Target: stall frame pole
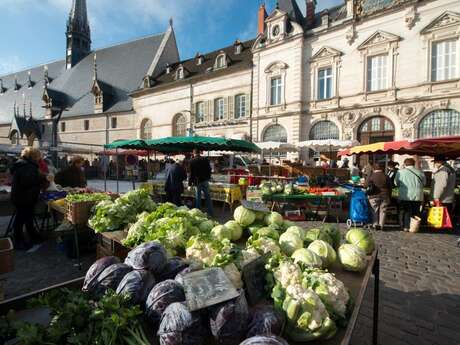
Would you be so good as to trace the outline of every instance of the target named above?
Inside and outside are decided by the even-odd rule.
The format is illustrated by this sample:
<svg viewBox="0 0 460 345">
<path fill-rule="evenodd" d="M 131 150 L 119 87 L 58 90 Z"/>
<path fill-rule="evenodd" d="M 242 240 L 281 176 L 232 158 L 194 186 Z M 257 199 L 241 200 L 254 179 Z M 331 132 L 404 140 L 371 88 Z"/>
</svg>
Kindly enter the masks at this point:
<svg viewBox="0 0 460 345">
<path fill-rule="evenodd" d="M 378 330 L 379 308 L 379 297 L 380 275 L 380 261 L 377 253 L 374 265 L 373 264 L 374 284 L 374 290 L 373 313 L 373 322 L 372 343 L 374 345 L 378 345 Z"/>
<path fill-rule="evenodd" d="M 119 160 L 118 162 L 119 157 L 118 152 L 118 148 L 116 148 L 116 172 L 117 184 L 116 186 L 117 194 L 119 194 Z"/>
<path fill-rule="evenodd" d="M 104 191 L 107 192 L 107 172 L 109 165 L 109 159 L 107 155 L 106 154 L 106 149 L 104 146 L 104 153 L 103 157 L 104 161 L 104 165 L 102 166 L 104 170 Z"/>
</svg>

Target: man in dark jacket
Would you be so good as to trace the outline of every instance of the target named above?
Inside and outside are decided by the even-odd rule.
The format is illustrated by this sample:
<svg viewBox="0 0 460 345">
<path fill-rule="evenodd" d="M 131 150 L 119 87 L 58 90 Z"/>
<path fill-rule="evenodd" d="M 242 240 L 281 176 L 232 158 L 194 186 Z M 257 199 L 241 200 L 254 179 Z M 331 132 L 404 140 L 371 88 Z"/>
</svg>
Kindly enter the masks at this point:
<svg viewBox="0 0 460 345">
<path fill-rule="evenodd" d="M 174 163 L 170 165 L 166 171 L 166 178 L 165 189 L 167 201 L 173 203 L 178 206 L 182 206 L 181 195 L 184 190 L 183 181 L 187 179 L 186 170 L 178 162 L 174 162 Z"/>
<path fill-rule="evenodd" d="M 201 209 L 201 202 L 202 194 L 203 192 L 206 202 L 209 216 L 213 216 L 213 207 L 209 189 L 209 181 L 211 178 L 211 167 L 208 159 L 201 156 L 199 150 L 194 150 L 194 157 L 190 163 L 190 173 L 189 186 L 196 186 L 196 208 Z"/>
<path fill-rule="evenodd" d="M 21 155 L 21 159 L 14 163 L 10 171 L 12 175 L 11 200 L 16 209 L 15 219 L 13 224 L 15 249 L 26 250 L 31 248 L 31 244 L 27 243 L 24 237 L 23 230 L 24 225 L 29 236 L 33 243 L 37 244 L 41 242 L 41 238 L 34 226 L 34 212 L 35 206 L 38 201 L 41 188 L 46 182 L 46 176 L 41 174 L 39 171 L 38 163 L 41 158 L 41 154 L 39 150 L 32 148 L 25 148 Z"/>
<path fill-rule="evenodd" d="M 372 173 L 367 178 L 365 182 L 365 187 L 368 188 L 368 195 L 369 201 L 372 211 L 372 215 L 373 227 L 376 229 L 383 229 L 385 222 L 386 215 L 388 204 L 389 206 L 391 191 L 391 182 L 388 176 L 384 173 L 385 167 L 385 162 L 379 162 L 374 165 Z"/>
<path fill-rule="evenodd" d="M 87 184 L 85 174 L 83 170 L 84 161 L 83 157 L 77 156 L 72 158 L 70 166 L 61 170 L 61 171 L 56 174 L 55 180 L 56 184 L 58 184 L 63 187 L 80 188 L 85 188 Z"/>
</svg>

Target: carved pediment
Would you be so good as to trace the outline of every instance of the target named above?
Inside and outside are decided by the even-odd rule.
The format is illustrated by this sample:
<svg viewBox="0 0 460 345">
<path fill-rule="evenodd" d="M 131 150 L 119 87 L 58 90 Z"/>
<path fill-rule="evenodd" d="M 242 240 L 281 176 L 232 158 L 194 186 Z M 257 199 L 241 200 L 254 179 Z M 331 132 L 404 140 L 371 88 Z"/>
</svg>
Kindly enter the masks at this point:
<svg viewBox="0 0 460 345">
<path fill-rule="evenodd" d="M 374 46 L 398 41 L 402 38 L 398 36 L 384 31 L 379 30 L 373 34 L 362 43 L 358 48 L 360 50 L 368 48 Z"/>
<path fill-rule="evenodd" d="M 321 59 L 326 58 L 339 56 L 343 55 L 341 54 L 343 53 L 333 48 L 327 46 L 323 46 L 319 51 L 315 53 L 311 59 L 312 61 Z"/>
<path fill-rule="evenodd" d="M 460 25 L 460 14 L 455 12 L 449 11 L 447 11 L 435 19 L 429 24 L 420 32 L 423 34 L 427 34 L 433 31 L 450 27 Z"/>
<path fill-rule="evenodd" d="M 285 63 L 281 61 L 277 61 L 270 64 L 264 71 L 266 73 L 270 73 L 278 71 L 287 69 L 289 66 Z"/>
</svg>

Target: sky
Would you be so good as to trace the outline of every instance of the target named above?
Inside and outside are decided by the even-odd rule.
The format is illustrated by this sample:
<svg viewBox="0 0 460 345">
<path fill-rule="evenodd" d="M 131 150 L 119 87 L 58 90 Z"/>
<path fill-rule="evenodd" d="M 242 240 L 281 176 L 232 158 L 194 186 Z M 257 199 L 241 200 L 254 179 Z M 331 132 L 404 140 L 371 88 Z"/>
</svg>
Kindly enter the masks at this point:
<svg viewBox="0 0 460 345">
<path fill-rule="evenodd" d="M 254 38 L 257 30 L 257 10 L 260 3 L 265 2 L 269 11 L 274 9 L 277 0 L 108 0 L 87 0 L 92 35 L 93 49 L 104 47 L 146 36 L 163 32 L 167 29 L 169 18 L 173 18 L 173 23 L 181 58 L 186 59 L 192 57 L 198 52 L 205 53 L 230 45 L 237 39 L 244 40 Z M 72 0 L 0 0 L 0 75 L 11 73 L 36 65 L 62 59 L 65 55 L 65 27 Z M 317 0 L 317 11 L 340 4 L 345 0 Z M 305 7 L 305 0 L 297 0 L 303 12 Z"/>
</svg>

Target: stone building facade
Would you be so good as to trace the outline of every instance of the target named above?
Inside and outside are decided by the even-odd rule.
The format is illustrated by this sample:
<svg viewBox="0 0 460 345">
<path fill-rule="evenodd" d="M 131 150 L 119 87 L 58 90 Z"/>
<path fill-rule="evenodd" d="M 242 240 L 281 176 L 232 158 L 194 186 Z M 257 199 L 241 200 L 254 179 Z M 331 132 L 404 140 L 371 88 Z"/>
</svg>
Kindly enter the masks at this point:
<svg viewBox="0 0 460 345">
<path fill-rule="evenodd" d="M 108 54 L 98 53 L 95 64 L 93 52 L 70 67 L 70 71 L 85 67 L 85 74 L 89 76 L 83 94 L 91 95 L 85 102 L 85 112 L 78 107 L 63 112 L 56 131 L 63 142 L 106 143 L 118 139 L 141 138 L 145 139 L 190 134 L 247 138 L 255 142 L 278 141 L 293 143 L 311 139 L 354 139 L 364 144 L 382 141 L 453 135 L 460 135 L 460 2 L 456 0 L 345 0 L 341 5 L 319 12 L 315 11 L 315 0 L 305 0 L 304 15 L 294 0 L 280 0 L 277 7 L 268 14 L 262 5 L 258 14 L 258 32 L 255 39 L 243 42 L 237 41 L 231 45 L 207 54 L 198 54 L 193 58 L 180 62 L 172 27 L 164 34 L 146 64 L 134 65 L 127 76 L 125 70 L 117 79 L 129 77 L 133 82 L 120 99 L 124 107 L 110 107 L 109 96 L 106 105 L 95 104 L 101 94 L 120 95 L 99 70 L 99 61 L 123 53 L 114 49 Z M 22 71 L 16 81 L 13 75 L 2 78 L 2 93 L 15 95 L 7 106 L 0 97 L 0 111 L 14 121 L 0 126 L 0 137 L 7 142 L 17 142 L 17 117 L 29 118 L 28 101 L 23 105 L 20 96 L 22 89 L 15 93 L 16 84 L 27 85 L 29 80 L 41 79 L 37 75 L 45 73 L 44 66 L 31 70 L 31 77 Z M 48 65 L 47 73 L 52 83 L 45 82 L 51 92 L 42 92 L 43 85 L 34 85 L 30 90 L 40 89 L 38 106 L 33 105 L 33 115 L 50 99 L 59 100 L 66 89 L 59 84 L 61 69 L 66 67 L 63 61 L 61 66 Z M 40 119 L 20 125 L 36 136 L 37 128 L 44 128 L 44 139 L 38 141 L 41 145 L 50 140 L 45 133 L 51 133 L 52 120 L 44 114 Z M 108 61 L 100 68 L 109 70 L 116 67 L 116 61 Z M 139 51 L 154 48 L 138 45 Z M 303 158 L 307 158 L 309 153 L 303 152 Z"/>
</svg>

